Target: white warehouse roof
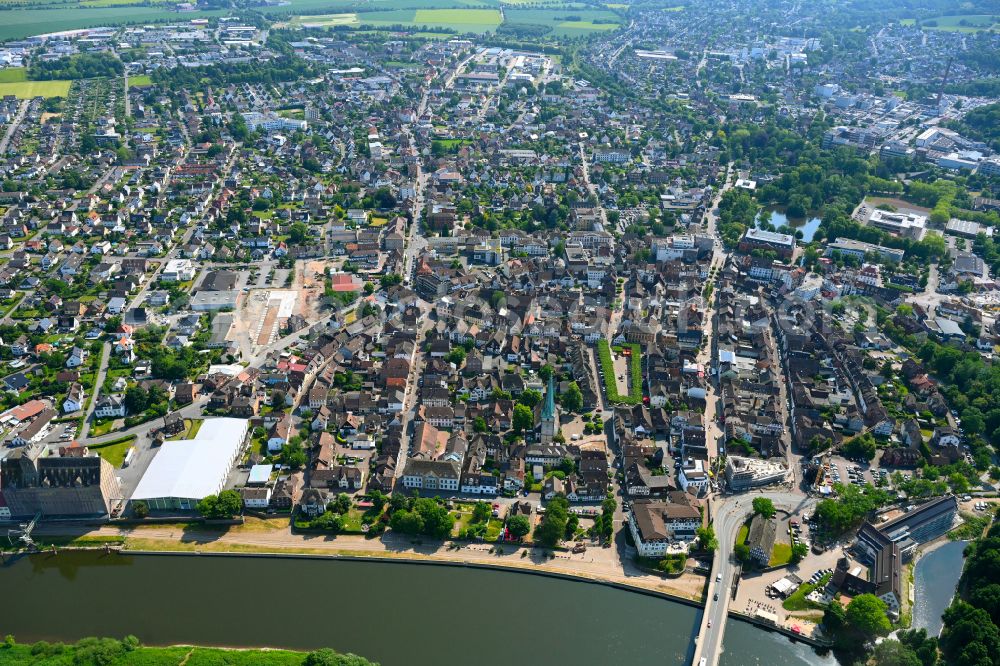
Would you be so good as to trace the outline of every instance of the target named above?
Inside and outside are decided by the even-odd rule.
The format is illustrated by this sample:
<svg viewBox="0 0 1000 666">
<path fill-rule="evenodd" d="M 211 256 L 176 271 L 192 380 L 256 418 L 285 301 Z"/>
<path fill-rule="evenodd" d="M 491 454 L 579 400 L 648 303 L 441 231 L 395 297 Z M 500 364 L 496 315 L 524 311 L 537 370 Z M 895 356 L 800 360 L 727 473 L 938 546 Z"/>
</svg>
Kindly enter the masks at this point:
<svg viewBox="0 0 1000 666">
<path fill-rule="evenodd" d="M 132 496 L 131 500 L 147 500 L 157 498 L 183 498 L 199 500 L 222 490 L 230 471 L 235 463 L 248 430 L 248 421 L 244 419 L 226 418 L 205 419 L 194 440 L 165 441 L 147 469 Z"/>
</svg>

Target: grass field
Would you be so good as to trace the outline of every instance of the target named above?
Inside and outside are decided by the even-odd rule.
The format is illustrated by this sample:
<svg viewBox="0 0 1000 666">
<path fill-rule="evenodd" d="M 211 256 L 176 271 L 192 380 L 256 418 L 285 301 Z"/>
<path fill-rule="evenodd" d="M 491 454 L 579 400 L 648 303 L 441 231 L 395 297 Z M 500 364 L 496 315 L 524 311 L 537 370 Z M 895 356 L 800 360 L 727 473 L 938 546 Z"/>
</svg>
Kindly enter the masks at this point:
<svg viewBox="0 0 1000 666">
<path fill-rule="evenodd" d="M 150 75 L 138 75 L 134 76 L 129 76 L 129 87 L 140 86 L 148 86 L 152 85 L 152 81 Z"/>
<path fill-rule="evenodd" d="M 622 19 L 611 11 L 590 9 L 528 9 L 512 8 L 505 11 L 506 21 L 512 24 L 528 24 L 548 26 L 552 28 L 551 35 L 558 37 L 570 37 L 585 36 L 598 31 L 614 30 L 619 27 Z"/>
<path fill-rule="evenodd" d="M 148 0 L 82 0 L 79 6 L 86 7 L 117 7 L 124 6 L 145 4 Z M 157 5 L 161 4 L 166 5 L 172 4 L 171 0 L 149 0 L 149 4 Z"/>
<path fill-rule="evenodd" d="M 2 16 L 3 20 L 0 26 L 0 42 L 24 37 L 61 31 L 92 27 L 154 22 L 187 20 L 222 15 L 230 10 L 191 11 L 182 15 L 175 11 L 169 11 L 163 7 L 153 7 L 140 5 L 117 7 L 85 7 L 71 5 L 67 6 L 25 9 L 21 8 L 5 11 Z"/>
<path fill-rule="evenodd" d="M 359 25 L 358 15 L 355 13 L 341 13 L 343 14 L 322 15 L 314 16 L 296 17 L 291 23 L 295 25 L 309 27 L 330 27 L 344 25 Z"/>
<path fill-rule="evenodd" d="M 921 26 L 923 29 L 972 33 L 993 28 L 1000 30 L 1000 23 L 996 22 L 994 15 L 971 14 L 967 15 L 957 15 L 943 16 L 922 20 Z M 915 24 L 915 19 L 904 19 L 900 21 L 904 25 L 911 25 Z"/>
<path fill-rule="evenodd" d="M 116 468 L 120 468 L 124 461 L 125 456 L 129 448 L 134 444 L 136 437 L 132 435 L 119 440 L 113 440 L 106 444 L 89 446 L 90 452 L 95 452 Z"/>
<path fill-rule="evenodd" d="M 45 97 L 67 97 L 70 87 L 71 81 L 32 81 L 6 82 L 0 83 L 0 96 L 13 95 L 22 99 L 30 99 L 38 96 Z"/>
<path fill-rule="evenodd" d="M 0 70 L 0 83 L 9 83 L 22 82 L 27 80 L 27 73 L 25 67 L 12 67 Z"/>
</svg>

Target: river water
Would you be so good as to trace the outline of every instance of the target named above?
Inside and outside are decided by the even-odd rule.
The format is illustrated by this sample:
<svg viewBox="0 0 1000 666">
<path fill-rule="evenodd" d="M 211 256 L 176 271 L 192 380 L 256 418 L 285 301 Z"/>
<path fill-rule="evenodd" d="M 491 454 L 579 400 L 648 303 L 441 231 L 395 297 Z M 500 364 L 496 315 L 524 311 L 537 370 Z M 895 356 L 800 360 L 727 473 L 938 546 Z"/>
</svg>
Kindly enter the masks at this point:
<svg viewBox="0 0 1000 666">
<path fill-rule="evenodd" d="M 8 603 L 0 620 L 0 634 L 12 633 L 21 641 L 74 641 L 84 636 L 133 634 L 149 645 L 188 644 L 252 647 L 265 646 L 307 650 L 324 647 L 360 654 L 388 666 L 508 666 L 512 663 L 543 664 L 658 666 L 690 663 L 701 610 L 666 599 L 589 583 L 500 570 L 388 562 L 298 558 L 143 555 L 105 555 L 94 551 L 22 557 L 0 567 L 0 586 Z M 796 666 L 837 664 L 832 657 L 818 655 L 805 645 L 734 619 L 726 628 L 722 666 Z"/>
<path fill-rule="evenodd" d="M 0 633 L 12 633 L 21 641 L 53 640 L 72 641 L 84 636 L 133 634 L 149 645 L 184 643 L 229 646 L 265 646 L 308 649 L 328 646 L 343 652 L 354 652 L 388 666 L 456 665 L 509 666 L 513 663 L 593 665 L 622 664 L 637 666 L 688 663 L 700 616 L 699 609 L 659 598 L 600 585 L 504 571 L 414 564 L 280 558 L 102 555 L 93 552 L 24 557 L 0 569 L 0 586 L 7 601 L 0 623 Z"/>
<path fill-rule="evenodd" d="M 912 627 L 926 629 L 929 635 L 934 636 L 938 635 L 942 627 L 941 615 L 950 604 L 963 569 L 964 561 L 963 553 L 966 545 L 965 541 L 955 541 L 942 544 L 918 559 L 914 572 L 914 583 L 915 599 L 912 617 Z"/>
</svg>

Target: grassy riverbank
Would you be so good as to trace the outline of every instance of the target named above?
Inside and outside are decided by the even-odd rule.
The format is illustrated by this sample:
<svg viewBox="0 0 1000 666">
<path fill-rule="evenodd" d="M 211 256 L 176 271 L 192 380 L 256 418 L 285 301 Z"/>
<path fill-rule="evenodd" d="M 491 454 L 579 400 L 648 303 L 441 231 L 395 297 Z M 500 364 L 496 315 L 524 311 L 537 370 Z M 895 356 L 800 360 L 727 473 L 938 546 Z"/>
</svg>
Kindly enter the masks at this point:
<svg viewBox="0 0 1000 666">
<path fill-rule="evenodd" d="M 191 646 L 151 647 L 141 646 L 135 636 L 119 640 L 108 638 L 85 638 L 72 645 L 43 642 L 31 644 L 18 644 L 9 635 L 0 646 L 0 666 L 31 664 L 51 665 L 96 664 L 107 666 L 211 666 L 224 664 L 228 666 L 254 666 L 266 664 L 272 666 L 379 666 L 373 662 L 352 654 L 343 654 L 327 649 L 307 653 L 287 650 L 258 649 L 252 650 L 195 647 Z"/>
</svg>

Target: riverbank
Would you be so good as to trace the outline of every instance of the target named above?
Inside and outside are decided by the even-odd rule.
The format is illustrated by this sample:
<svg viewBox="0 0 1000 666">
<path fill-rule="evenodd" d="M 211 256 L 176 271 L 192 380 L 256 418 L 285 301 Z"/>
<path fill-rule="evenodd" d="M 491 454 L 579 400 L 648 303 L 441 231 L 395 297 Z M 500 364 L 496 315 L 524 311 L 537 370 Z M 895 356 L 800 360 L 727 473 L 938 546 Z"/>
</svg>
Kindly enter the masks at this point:
<svg viewBox="0 0 1000 666">
<path fill-rule="evenodd" d="M 168 665 L 224 663 L 228 666 L 258 666 L 264 664 L 271 666 L 301 666 L 316 660 L 310 655 L 338 656 L 350 660 L 351 666 L 379 666 L 357 655 L 340 655 L 332 650 L 323 650 L 312 653 L 297 651 L 265 648 L 251 649 L 179 645 L 159 647 L 142 646 L 130 637 L 122 640 L 106 638 L 85 638 L 72 645 L 53 644 L 44 641 L 22 644 L 7 642 L 0 644 L 0 666 L 12 666 L 48 660 L 57 660 L 61 663 L 86 663 L 96 660 L 96 655 L 101 655 L 101 663 L 111 666 L 125 666 L 136 663 Z"/>
<path fill-rule="evenodd" d="M 245 524 L 218 529 L 180 524 L 119 527 L 105 526 L 75 530 L 57 525 L 46 526 L 35 533 L 41 544 L 54 535 L 62 542 L 55 545 L 63 548 L 77 546 L 120 547 L 124 553 L 164 553 L 253 555 L 265 557 L 294 556 L 315 556 L 344 559 L 382 560 L 474 566 L 546 574 L 586 581 L 611 584 L 631 591 L 648 592 L 683 603 L 701 605 L 706 578 L 690 573 L 669 579 L 645 571 L 620 553 L 618 548 L 588 548 L 583 554 L 509 545 L 425 542 L 411 537 L 388 533 L 377 538 L 354 535 L 301 534 L 293 532 L 285 520 L 248 519 Z"/>
</svg>

